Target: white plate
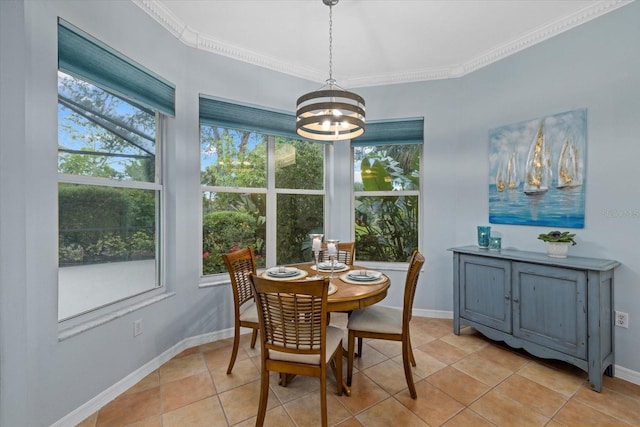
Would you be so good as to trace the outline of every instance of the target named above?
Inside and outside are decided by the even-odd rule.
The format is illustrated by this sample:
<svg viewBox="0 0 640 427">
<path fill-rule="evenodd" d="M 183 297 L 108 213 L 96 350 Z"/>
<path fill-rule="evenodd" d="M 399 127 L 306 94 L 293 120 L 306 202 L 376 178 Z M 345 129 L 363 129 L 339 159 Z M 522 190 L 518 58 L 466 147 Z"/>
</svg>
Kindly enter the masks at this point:
<svg viewBox="0 0 640 427">
<path fill-rule="evenodd" d="M 330 271 L 331 269 L 331 263 L 327 262 L 320 262 L 318 265 L 318 269 L 321 270 L 325 270 Z M 337 270 L 341 269 L 346 268 L 346 264 L 340 262 L 336 262 L 333 268 Z"/>
<path fill-rule="evenodd" d="M 366 282 L 378 280 L 381 276 L 381 273 L 376 271 L 370 270 L 355 270 L 347 273 L 347 278 L 356 281 L 361 281 Z"/>
<path fill-rule="evenodd" d="M 286 267 L 285 266 L 284 271 L 281 271 L 280 267 L 274 267 L 267 270 L 267 275 L 273 277 L 284 278 L 289 277 L 293 277 L 299 274 L 299 270 L 297 268 L 291 267 Z"/>
</svg>

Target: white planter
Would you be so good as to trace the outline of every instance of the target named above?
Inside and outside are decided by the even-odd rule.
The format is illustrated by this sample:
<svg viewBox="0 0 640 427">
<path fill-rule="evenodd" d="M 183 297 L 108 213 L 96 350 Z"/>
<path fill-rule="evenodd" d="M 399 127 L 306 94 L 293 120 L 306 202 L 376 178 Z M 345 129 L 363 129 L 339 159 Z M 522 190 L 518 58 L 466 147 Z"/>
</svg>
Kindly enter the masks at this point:
<svg viewBox="0 0 640 427">
<path fill-rule="evenodd" d="M 567 257 L 569 246 L 572 244 L 569 242 L 545 242 L 547 250 L 547 256 L 555 258 L 565 258 Z"/>
</svg>

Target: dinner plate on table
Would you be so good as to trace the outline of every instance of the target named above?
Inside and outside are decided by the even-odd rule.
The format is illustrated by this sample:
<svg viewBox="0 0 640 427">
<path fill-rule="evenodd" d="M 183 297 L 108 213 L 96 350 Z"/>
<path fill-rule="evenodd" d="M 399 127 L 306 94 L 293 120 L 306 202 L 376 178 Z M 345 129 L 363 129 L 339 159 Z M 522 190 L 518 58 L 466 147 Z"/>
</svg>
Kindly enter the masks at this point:
<svg viewBox="0 0 640 427">
<path fill-rule="evenodd" d="M 346 277 L 351 280 L 359 282 L 371 282 L 380 279 L 381 273 L 376 271 L 368 270 L 354 270 L 346 274 Z"/>
<path fill-rule="evenodd" d="M 287 267 L 283 268 L 279 267 L 274 267 L 267 270 L 267 276 L 277 278 L 291 278 L 296 276 L 300 274 L 300 270 L 294 267 Z"/>
</svg>

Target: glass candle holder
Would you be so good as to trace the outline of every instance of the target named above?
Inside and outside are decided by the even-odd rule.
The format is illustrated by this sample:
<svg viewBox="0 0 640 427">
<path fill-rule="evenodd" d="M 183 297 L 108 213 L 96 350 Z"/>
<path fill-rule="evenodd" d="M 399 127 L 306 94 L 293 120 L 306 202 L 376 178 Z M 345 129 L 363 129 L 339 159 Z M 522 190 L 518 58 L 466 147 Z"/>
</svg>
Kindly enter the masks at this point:
<svg viewBox="0 0 640 427">
<path fill-rule="evenodd" d="M 338 277 L 334 273 L 335 263 L 337 259 L 338 253 L 337 246 L 340 240 L 333 239 L 329 239 L 325 242 L 327 242 L 327 252 L 331 265 L 331 273 L 329 277 L 332 278 Z"/>
<path fill-rule="evenodd" d="M 310 279 L 317 279 L 323 277 L 318 274 L 319 270 L 318 271 L 319 254 L 323 237 L 323 234 L 309 234 L 311 241 L 311 248 L 313 253 L 315 265 L 315 269 L 316 271 L 315 275 L 311 276 Z"/>
<path fill-rule="evenodd" d="M 490 235 L 491 227 L 489 226 L 477 226 L 477 238 L 478 246 L 483 249 L 487 249 L 489 247 L 490 239 Z"/>
<path fill-rule="evenodd" d="M 489 246 L 489 250 L 501 251 L 501 237 L 493 236 L 490 237 Z"/>
</svg>

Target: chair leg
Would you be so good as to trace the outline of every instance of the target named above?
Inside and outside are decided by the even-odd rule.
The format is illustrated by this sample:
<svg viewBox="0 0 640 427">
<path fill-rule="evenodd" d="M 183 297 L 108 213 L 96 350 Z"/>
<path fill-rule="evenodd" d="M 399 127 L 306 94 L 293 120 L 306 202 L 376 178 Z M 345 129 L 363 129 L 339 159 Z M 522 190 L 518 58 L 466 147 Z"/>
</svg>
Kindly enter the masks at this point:
<svg viewBox="0 0 640 427">
<path fill-rule="evenodd" d="M 323 427 L 327 427 L 328 423 L 327 416 L 327 406 L 326 385 L 326 367 L 320 377 L 320 386 L 321 408 L 321 418 Z"/>
<path fill-rule="evenodd" d="M 353 367 L 355 340 L 355 334 L 353 330 L 348 330 L 348 350 L 347 373 L 347 386 L 351 386 L 352 379 Z"/>
<path fill-rule="evenodd" d="M 417 394 L 415 386 L 413 379 L 412 372 L 410 364 L 410 358 L 412 358 L 412 354 L 411 349 L 408 342 L 403 342 L 403 352 L 402 350 L 404 372 L 406 380 L 409 390 L 412 399 L 417 399 Z"/>
<path fill-rule="evenodd" d="M 239 333 L 239 325 L 237 322 L 235 326 L 232 354 L 231 357 L 227 371 L 227 375 L 231 374 L 237 355 L 238 351 L 240 334 Z"/>
<path fill-rule="evenodd" d="M 252 336 L 250 346 L 251 349 L 253 349 L 255 348 L 255 344 L 256 342 L 258 329 L 254 328 L 252 331 Z"/>
<path fill-rule="evenodd" d="M 334 360 L 336 368 L 335 376 L 337 385 L 337 392 L 338 396 L 342 396 L 343 390 L 343 374 L 342 376 L 343 371 L 342 362 L 343 352 L 342 341 L 337 349 L 336 354 Z"/>
<path fill-rule="evenodd" d="M 362 351 L 363 339 L 362 337 L 358 337 L 358 348 L 357 357 L 362 357 Z"/>
<path fill-rule="evenodd" d="M 256 427 L 262 427 L 264 423 L 266 413 L 268 396 L 269 388 L 269 371 L 265 370 L 263 365 L 261 376 L 261 381 L 260 398 L 257 416 L 256 423 Z"/>
</svg>

